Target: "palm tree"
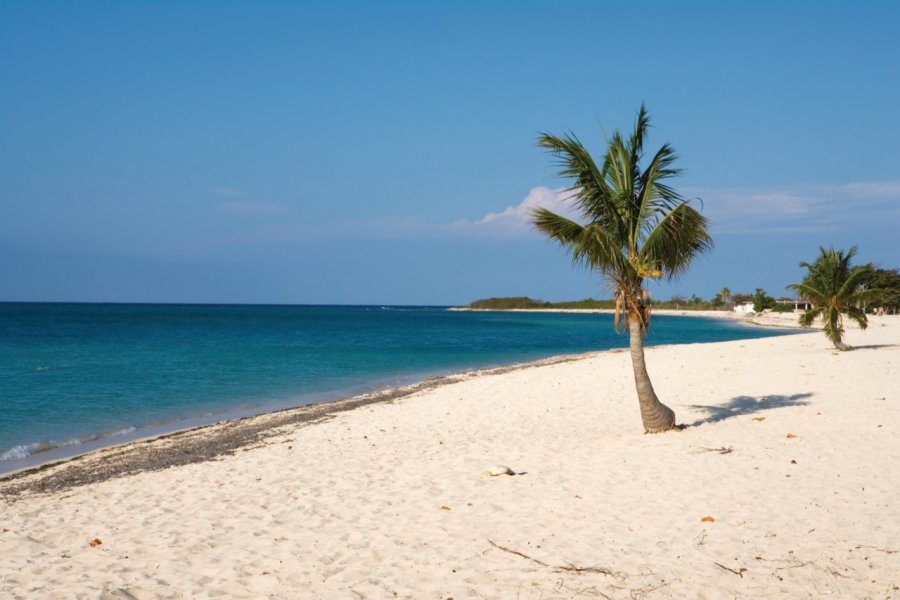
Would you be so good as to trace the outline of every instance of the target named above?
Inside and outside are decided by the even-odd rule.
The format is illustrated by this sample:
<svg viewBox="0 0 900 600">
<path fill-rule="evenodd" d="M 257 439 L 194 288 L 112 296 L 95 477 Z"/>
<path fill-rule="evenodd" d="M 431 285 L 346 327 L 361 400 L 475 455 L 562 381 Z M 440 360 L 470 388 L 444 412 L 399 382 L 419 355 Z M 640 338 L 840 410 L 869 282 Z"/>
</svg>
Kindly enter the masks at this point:
<svg viewBox="0 0 900 600">
<path fill-rule="evenodd" d="M 727 305 L 730 301 L 732 296 L 731 295 L 731 290 L 727 287 L 723 287 L 721 291 L 719 292 L 719 296 L 723 303 Z"/>
<path fill-rule="evenodd" d="M 615 325 L 618 331 L 622 316 L 629 327 L 631 356 L 642 421 L 647 433 L 666 431 L 675 427 L 675 413 L 657 399 L 646 368 L 644 356 L 644 337 L 648 329 L 650 315 L 649 296 L 644 286 L 645 279 L 673 278 L 684 272 L 697 255 L 712 248 L 712 240 L 707 231 L 708 221 L 673 189 L 666 184 L 667 180 L 679 174 L 680 170 L 672 167 L 677 155 L 667 143 L 659 149 L 644 169 L 639 168 L 650 118 L 643 104 L 638 113 L 633 131 L 627 141 L 618 130 L 606 141 L 607 152 L 599 166 L 573 133 L 559 137 L 543 133 L 537 143 L 556 156 L 561 167 L 560 175 L 571 179 L 574 200 L 584 223 L 577 222 L 542 208 L 535 209 L 532 216 L 537 228 L 567 249 L 575 263 L 598 272 L 607 279 L 613 291 L 616 305 Z"/>
<path fill-rule="evenodd" d="M 851 267 L 850 260 L 856 253 L 858 247 L 854 246 L 848 251 L 820 248 L 820 254 L 814 263 L 801 262 L 800 266 L 806 268 L 808 272 L 801 283 L 787 286 L 812 304 L 812 308 L 805 311 L 800 317 L 800 325 L 809 328 L 820 315 L 824 322 L 824 333 L 837 349 L 844 351 L 853 349 L 842 341 L 844 332 L 843 323 L 844 313 L 864 330 L 867 326 L 867 318 L 861 304 L 872 292 L 861 289 L 871 271 L 868 266 Z"/>
</svg>

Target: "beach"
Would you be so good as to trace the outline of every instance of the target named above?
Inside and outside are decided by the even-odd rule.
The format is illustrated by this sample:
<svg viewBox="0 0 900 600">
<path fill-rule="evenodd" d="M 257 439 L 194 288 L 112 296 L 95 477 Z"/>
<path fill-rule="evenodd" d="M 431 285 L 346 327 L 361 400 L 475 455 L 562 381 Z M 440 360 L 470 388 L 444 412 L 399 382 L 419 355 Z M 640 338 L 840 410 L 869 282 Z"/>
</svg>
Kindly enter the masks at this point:
<svg viewBox="0 0 900 600">
<path fill-rule="evenodd" d="M 900 395 L 900 316 L 871 317 L 866 332 L 848 327 L 846 341 L 858 349 L 838 354 L 821 332 L 731 342 L 647 347 L 647 365 L 659 398 L 674 409 L 684 430 L 655 435 L 643 435 L 628 351 L 613 350 L 452 377 L 390 393 L 213 426 L 108 450 L 0 480 L 0 593 L 10 598 L 632 598 L 900 598 Z M 246 425 L 255 428 L 233 444 L 206 451 L 226 430 Z M 511 467 L 517 475 L 486 475 L 497 464 Z M 788 325 L 797 316 L 780 314 L 763 323 Z M 103 471 L 118 455 L 121 469 Z"/>
</svg>

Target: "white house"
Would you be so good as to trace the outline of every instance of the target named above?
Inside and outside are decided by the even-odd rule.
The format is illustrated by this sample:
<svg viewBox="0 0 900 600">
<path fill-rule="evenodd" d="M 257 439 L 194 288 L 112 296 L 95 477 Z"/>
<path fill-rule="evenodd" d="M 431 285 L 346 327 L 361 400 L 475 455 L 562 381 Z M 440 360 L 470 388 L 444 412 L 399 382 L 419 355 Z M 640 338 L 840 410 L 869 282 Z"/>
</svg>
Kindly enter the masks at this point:
<svg viewBox="0 0 900 600">
<path fill-rule="evenodd" d="M 741 304 L 735 304 L 733 308 L 734 312 L 746 314 L 755 313 L 754 306 L 752 302 L 748 302 Z"/>
</svg>

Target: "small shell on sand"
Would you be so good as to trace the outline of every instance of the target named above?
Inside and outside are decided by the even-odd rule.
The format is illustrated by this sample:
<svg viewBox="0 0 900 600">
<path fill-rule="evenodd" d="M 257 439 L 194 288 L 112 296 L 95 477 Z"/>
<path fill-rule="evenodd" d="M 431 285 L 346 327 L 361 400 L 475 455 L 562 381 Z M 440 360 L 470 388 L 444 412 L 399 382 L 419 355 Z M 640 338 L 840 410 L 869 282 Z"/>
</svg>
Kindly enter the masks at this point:
<svg viewBox="0 0 900 600">
<path fill-rule="evenodd" d="M 482 473 L 480 477 L 493 477 L 503 475 L 519 475 L 525 473 L 522 471 L 516 471 L 507 466 L 503 465 L 495 465 L 490 468 Z"/>
</svg>

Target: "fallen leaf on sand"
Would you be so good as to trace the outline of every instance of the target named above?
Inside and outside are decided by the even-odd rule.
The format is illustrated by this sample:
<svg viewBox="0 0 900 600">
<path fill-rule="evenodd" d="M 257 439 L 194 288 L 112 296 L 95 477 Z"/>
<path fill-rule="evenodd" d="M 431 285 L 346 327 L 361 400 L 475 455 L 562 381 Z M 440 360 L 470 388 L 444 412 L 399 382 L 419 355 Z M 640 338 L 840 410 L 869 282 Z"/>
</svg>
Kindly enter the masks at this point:
<svg viewBox="0 0 900 600">
<path fill-rule="evenodd" d="M 798 437 L 795 434 L 789 433 L 788 433 L 786 437 L 789 439 L 793 439 Z"/>
<path fill-rule="evenodd" d="M 705 517 L 701 518 L 701 522 L 715 522 L 715 518 L 711 516 L 703 516 Z"/>
<path fill-rule="evenodd" d="M 751 420 L 758 421 L 764 421 L 765 419 L 765 417 L 758 416 L 760 417 L 753 417 L 753 419 Z"/>
<path fill-rule="evenodd" d="M 449 511 L 452 509 L 449 506 L 443 505 L 440 507 L 442 511 L 443 510 Z"/>
<path fill-rule="evenodd" d="M 95 538 L 89 542 L 90 547 L 94 547 L 98 546 L 102 544 L 102 542 L 99 538 Z"/>
</svg>

